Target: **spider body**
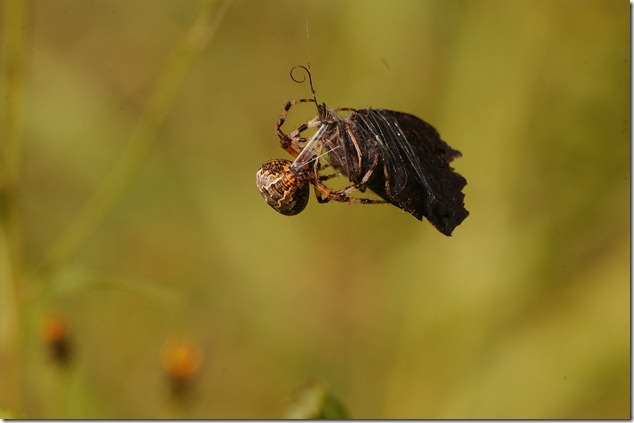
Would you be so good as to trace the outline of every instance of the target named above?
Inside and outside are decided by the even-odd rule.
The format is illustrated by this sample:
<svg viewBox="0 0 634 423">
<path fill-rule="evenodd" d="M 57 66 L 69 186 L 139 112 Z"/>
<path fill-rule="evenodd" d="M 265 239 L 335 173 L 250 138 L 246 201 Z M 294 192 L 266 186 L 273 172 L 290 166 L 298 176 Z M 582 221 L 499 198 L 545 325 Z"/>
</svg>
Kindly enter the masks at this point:
<svg viewBox="0 0 634 423">
<path fill-rule="evenodd" d="M 297 214 L 306 206 L 303 196 L 290 207 L 280 207 L 286 201 L 290 201 L 293 196 L 290 191 L 297 181 L 296 191 L 304 193 L 309 182 L 313 185 L 319 202 L 336 201 L 368 204 L 385 202 L 395 205 L 420 220 L 425 216 L 442 234 L 449 235 L 469 215 L 464 206 L 464 195 L 461 191 L 467 181 L 448 165 L 452 160 L 461 156 L 460 152 L 448 146 L 433 127 L 415 116 L 406 113 L 372 108 L 360 109 L 345 108 L 330 109 L 316 101 L 313 89 L 313 99 L 289 100 L 275 129 L 282 147 L 296 158 L 280 176 L 285 182 L 277 187 L 275 199 L 271 195 L 266 183 L 261 184 L 260 175 L 266 163 L 258 173 L 258 186 L 262 195 L 271 206 L 283 214 Z M 289 111 L 295 104 L 312 102 L 317 105 L 318 115 L 287 135 L 281 129 Z M 340 190 L 332 190 L 323 182 L 335 176 L 344 176 L 352 184 Z M 356 197 L 349 195 L 357 191 L 364 191 L 367 187 L 383 200 Z M 312 138 L 304 138 L 301 134 L 309 128 L 318 128 Z M 335 174 L 327 174 L 323 171 L 329 167 L 334 168 Z M 294 213 L 284 213 L 281 209 L 294 211 Z M 303 205 L 300 210 L 297 204 Z"/>
<path fill-rule="evenodd" d="M 304 210 L 308 202 L 310 189 L 308 180 L 304 175 L 293 170 L 292 166 L 292 162 L 282 159 L 273 159 L 262 165 L 256 175 L 256 182 L 263 197 L 269 205 L 282 214 L 289 216 L 297 214 Z"/>
</svg>

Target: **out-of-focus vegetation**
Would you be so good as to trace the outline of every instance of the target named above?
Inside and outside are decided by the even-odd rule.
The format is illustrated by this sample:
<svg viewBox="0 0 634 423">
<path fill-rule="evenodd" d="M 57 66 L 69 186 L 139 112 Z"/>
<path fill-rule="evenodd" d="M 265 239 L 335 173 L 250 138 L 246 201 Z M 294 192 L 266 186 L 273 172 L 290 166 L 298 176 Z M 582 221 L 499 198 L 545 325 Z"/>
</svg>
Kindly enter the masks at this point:
<svg viewBox="0 0 634 423">
<path fill-rule="evenodd" d="M 245 0 L 219 4 L 194 1 L 4 1 L 1 5 L 1 79 L 2 223 L 0 234 L 0 408 L 31 418 L 157 418 L 161 417 L 268 418 L 284 416 L 290 394 L 313 378 L 324 380 L 352 418 L 627 418 L 630 412 L 630 95 L 629 4 L 621 1 L 369 1 Z M 310 62 L 319 99 L 332 107 L 378 107 L 414 113 L 434 125 L 450 145 L 464 154 L 453 166 L 467 178 L 466 204 L 471 216 L 448 238 L 394 207 L 310 203 L 304 213 L 291 218 L 279 215 L 260 199 L 253 178 L 261 162 L 285 156 L 273 129 L 286 100 L 310 96 L 309 86 L 292 83 L 289 68 Z M 316 114 L 313 105 L 294 110 L 288 128 Z M 70 346 L 65 360 L 55 359 L 56 338 Z M 173 339 L 187 339 L 187 352 L 168 352 Z M 42 329 L 51 318 L 60 319 L 63 332 Z"/>
</svg>

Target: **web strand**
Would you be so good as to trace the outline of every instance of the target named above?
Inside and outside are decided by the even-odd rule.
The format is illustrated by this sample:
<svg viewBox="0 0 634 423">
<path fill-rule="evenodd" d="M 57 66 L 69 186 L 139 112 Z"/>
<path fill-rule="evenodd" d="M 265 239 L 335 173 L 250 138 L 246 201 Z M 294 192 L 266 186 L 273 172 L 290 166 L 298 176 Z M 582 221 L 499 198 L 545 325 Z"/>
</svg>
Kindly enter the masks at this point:
<svg viewBox="0 0 634 423">
<path fill-rule="evenodd" d="M 306 43 L 306 51 L 308 67 L 310 70 L 310 45 L 309 24 L 309 12 L 308 7 L 309 1 L 304 1 L 305 7 L 305 21 Z"/>
</svg>

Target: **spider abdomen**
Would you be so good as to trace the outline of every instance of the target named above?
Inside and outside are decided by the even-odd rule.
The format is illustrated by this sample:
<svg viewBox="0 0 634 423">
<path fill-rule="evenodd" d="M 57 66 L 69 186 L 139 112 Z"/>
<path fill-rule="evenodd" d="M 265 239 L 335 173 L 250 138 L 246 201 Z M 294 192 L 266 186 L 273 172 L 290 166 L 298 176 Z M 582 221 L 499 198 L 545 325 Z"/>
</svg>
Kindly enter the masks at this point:
<svg viewBox="0 0 634 423">
<path fill-rule="evenodd" d="M 309 181 L 291 167 L 292 163 L 290 161 L 282 159 L 273 159 L 264 163 L 260 168 L 256 174 L 256 182 L 259 192 L 269 205 L 281 214 L 289 216 L 295 215 L 303 211 L 308 202 L 310 189 L 309 188 Z"/>
</svg>

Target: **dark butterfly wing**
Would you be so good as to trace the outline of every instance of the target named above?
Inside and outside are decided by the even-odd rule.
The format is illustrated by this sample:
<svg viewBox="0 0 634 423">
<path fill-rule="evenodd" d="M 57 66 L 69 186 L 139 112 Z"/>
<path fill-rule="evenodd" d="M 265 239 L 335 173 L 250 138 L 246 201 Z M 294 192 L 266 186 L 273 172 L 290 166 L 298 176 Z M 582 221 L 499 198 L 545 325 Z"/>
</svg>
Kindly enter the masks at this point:
<svg viewBox="0 0 634 423">
<path fill-rule="evenodd" d="M 464 205 L 464 195 L 461 189 L 467 184 L 466 179 L 454 171 L 449 164 L 453 159 L 461 156 L 460 152 L 453 149 L 441 139 L 437 131 L 430 125 L 415 116 L 401 112 L 383 111 L 394 119 L 404 135 L 395 139 L 411 146 L 416 159 L 410 162 L 418 161 L 419 166 L 415 173 L 424 175 L 432 195 L 422 201 L 418 200 L 415 208 L 424 210 L 424 214 L 431 223 L 439 230 L 446 235 L 450 235 L 456 226 L 460 224 L 469 214 Z"/>
<path fill-rule="evenodd" d="M 421 221 L 424 215 L 442 234 L 449 235 L 469 214 L 464 205 L 464 195 L 461 191 L 466 184 L 466 180 L 449 166 L 450 161 L 462 154 L 447 145 L 432 126 L 410 114 L 386 110 L 364 109 L 350 116 L 347 129 L 355 139 L 360 140 L 362 159 L 366 166 L 376 162 L 376 167 L 366 186 L 385 200 L 410 213 Z M 376 160 L 377 153 L 380 159 Z"/>
</svg>

